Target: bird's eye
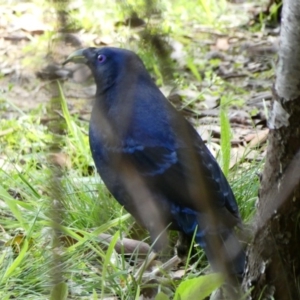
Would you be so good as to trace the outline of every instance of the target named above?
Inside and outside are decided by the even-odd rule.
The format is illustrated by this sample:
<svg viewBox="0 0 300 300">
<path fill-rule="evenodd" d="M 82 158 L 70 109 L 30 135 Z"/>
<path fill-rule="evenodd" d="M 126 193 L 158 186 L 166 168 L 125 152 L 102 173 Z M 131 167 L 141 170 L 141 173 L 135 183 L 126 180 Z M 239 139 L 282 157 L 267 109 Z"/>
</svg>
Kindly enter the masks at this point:
<svg viewBox="0 0 300 300">
<path fill-rule="evenodd" d="M 101 54 L 100 55 L 99 54 L 97 58 L 98 62 L 102 63 L 106 60 L 106 56 Z"/>
</svg>

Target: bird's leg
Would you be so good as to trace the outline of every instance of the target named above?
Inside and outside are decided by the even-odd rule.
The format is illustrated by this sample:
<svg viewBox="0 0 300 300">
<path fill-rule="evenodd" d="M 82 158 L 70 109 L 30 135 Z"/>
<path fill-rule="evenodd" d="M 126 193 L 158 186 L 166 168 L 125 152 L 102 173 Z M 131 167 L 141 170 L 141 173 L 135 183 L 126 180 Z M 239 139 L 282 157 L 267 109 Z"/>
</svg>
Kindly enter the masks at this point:
<svg viewBox="0 0 300 300">
<path fill-rule="evenodd" d="M 138 270 L 135 275 L 135 280 L 137 280 L 141 279 L 143 273 L 151 264 L 156 258 L 158 255 L 158 253 L 160 253 L 165 249 L 166 249 L 168 245 L 168 241 L 167 232 L 166 233 L 167 228 L 166 228 L 161 232 L 157 232 L 156 228 L 153 228 L 149 227 L 149 231 L 151 236 L 151 238 L 154 242 L 153 246 L 154 250 L 151 251 L 149 255 L 142 264 L 140 268 Z"/>
<path fill-rule="evenodd" d="M 186 258 L 188 255 L 192 240 L 191 238 L 182 232 L 179 232 L 178 235 L 178 240 L 176 244 L 176 250 L 178 257 L 180 257 L 182 259 Z"/>
</svg>

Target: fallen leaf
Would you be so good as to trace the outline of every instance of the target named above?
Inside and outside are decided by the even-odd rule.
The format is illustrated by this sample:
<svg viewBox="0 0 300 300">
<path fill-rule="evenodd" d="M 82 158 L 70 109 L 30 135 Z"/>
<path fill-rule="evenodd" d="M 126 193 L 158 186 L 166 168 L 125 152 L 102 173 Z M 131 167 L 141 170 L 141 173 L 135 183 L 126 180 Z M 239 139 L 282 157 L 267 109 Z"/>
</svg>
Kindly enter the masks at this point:
<svg viewBox="0 0 300 300">
<path fill-rule="evenodd" d="M 186 273 L 185 269 L 181 269 L 176 271 L 173 273 L 173 278 L 180 279 L 186 274 Z"/>
<path fill-rule="evenodd" d="M 267 140 L 269 129 L 265 129 L 265 130 L 260 131 L 256 133 L 250 134 L 248 136 L 244 137 L 244 140 L 247 142 L 249 142 L 249 147 L 254 148 L 259 146 Z"/>
<path fill-rule="evenodd" d="M 219 50 L 226 51 L 229 49 L 229 45 L 228 40 L 227 38 L 218 38 L 216 43 L 215 48 Z"/>
<path fill-rule="evenodd" d="M 242 146 L 239 145 L 238 147 L 235 147 L 231 149 L 230 165 L 229 166 L 230 169 L 240 162 L 240 161 L 245 155 L 246 148 Z"/>
<path fill-rule="evenodd" d="M 10 247 L 14 250 L 12 251 L 16 254 L 19 254 L 22 247 L 24 243 L 24 240 L 27 239 L 26 235 L 23 234 L 23 233 L 19 233 L 5 243 L 6 248 L 7 247 Z M 32 238 L 30 238 L 29 241 L 29 246 L 32 246 L 33 242 Z"/>
<path fill-rule="evenodd" d="M 68 154 L 61 152 L 57 153 L 50 153 L 49 155 L 52 163 L 53 163 L 58 166 L 62 168 L 65 168 L 70 169 L 72 164 L 71 165 L 71 160 Z"/>
<path fill-rule="evenodd" d="M 29 14 L 28 14 L 21 16 L 16 22 L 14 25 L 15 25 L 17 29 L 21 29 L 32 34 L 42 34 L 46 31 L 48 31 L 51 29 L 50 26 L 49 26 L 45 24 L 41 21 L 36 18 L 36 16 Z"/>
</svg>

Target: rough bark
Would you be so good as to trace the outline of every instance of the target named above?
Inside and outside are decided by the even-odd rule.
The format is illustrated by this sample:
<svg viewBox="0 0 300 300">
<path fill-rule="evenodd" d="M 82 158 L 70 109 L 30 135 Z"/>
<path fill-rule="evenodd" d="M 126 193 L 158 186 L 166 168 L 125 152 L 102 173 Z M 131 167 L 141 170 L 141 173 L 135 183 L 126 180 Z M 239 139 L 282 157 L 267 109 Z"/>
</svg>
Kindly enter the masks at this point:
<svg viewBox="0 0 300 300">
<path fill-rule="evenodd" d="M 257 227 L 253 241 L 248 250 L 248 262 L 243 284 L 246 290 L 252 289 L 249 298 L 254 299 L 293 299 L 300 299 L 300 218 L 300 186 L 299 182 L 300 166 L 300 31 L 300 2 L 295 0 L 286 0 L 283 5 L 282 24 L 280 38 L 279 56 L 276 73 L 276 81 L 273 92 L 274 96 L 272 110 L 269 121 L 270 134 L 265 167 L 262 179 L 256 223 Z"/>
</svg>

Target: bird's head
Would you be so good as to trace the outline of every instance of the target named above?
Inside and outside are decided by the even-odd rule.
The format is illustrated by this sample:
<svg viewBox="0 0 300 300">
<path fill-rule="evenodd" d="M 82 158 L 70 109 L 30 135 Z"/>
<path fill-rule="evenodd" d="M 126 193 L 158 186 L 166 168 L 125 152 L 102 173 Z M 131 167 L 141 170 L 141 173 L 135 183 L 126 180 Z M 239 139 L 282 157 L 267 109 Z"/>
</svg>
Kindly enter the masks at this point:
<svg viewBox="0 0 300 300">
<path fill-rule="evenodd" d="M 104 91 L 111 87 L 114 83 L 122 79 L 130 77 L 132 78 L 133 74 L 137 74 L 145 69 L 143 64 L 139 57 L 133 52 L 128 50 L 124 49 L 109 47 L 97 48 L 91 47 L 78 50 L 69 55 L 69 56 L 63 64 L 66 64 L 70 62 L 86 64 L 90 68 L 95 79 L 96 84 L 99 91 Z"/>
</svg>

